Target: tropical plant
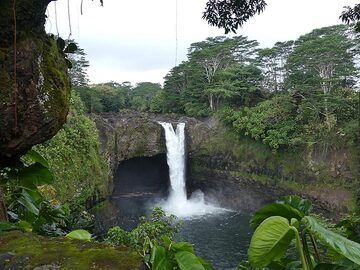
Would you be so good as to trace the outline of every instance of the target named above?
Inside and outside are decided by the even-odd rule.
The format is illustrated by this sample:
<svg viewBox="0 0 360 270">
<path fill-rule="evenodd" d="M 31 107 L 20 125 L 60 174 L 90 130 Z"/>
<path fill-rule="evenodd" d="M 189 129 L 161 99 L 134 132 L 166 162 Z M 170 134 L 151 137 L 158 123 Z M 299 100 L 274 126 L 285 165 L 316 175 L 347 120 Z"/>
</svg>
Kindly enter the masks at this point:
<svg viewBox="0 0 360 270">
<path fill-rule="evenodd" d="M 12 227 L 27 230 L 33 230 L 40 233 L 51 235 L 61 235 L 65 234 L 62 228 L 65 227 L 65 212 L 62 206 L 58 204 L 54 205 L 47 201 L 38 187 L 51 184 L 53 180 L 53 175 L 49 168 L 49 164 L 41 155 L 36 152 L 31 150 L 23 157 L 23 161 L 15 167 L 9 168 L 5 168 L 3 174 L 4 175 L 2 184 L 6 191 L 7 196 L 7 212 L 13 224 L 6 229 L 8 230 Z M 3 223 L 2 230 L 7 227 Z"/>
<path fill-rule="evenodd" d="M 80 230 L 75 230 L 70 232 L 65 236 L 70 239 L 77 240 L 90 241 L 91 239 L 91 235 L 88 231 L 79 229 Z"/>
<path fill-rule="evenodd" d="M 151 269 L 156 270 L 181 269 L 179 270 L 213 270 L 214 268 L 207 262 L 201 258 L 196 256 L 193 247 L 191 243 L 185 242 L 176 242 L 172 241 L 167 237 L 162 237 L 162 245 L 156 244 L 152 247 L 152 252 L 150 261 L 152 266 Z"/>
<path fill-rule="evenodd" d="M 175 222 L 177 218 L 173 215 L 167 216 L 161 208 L 155 207 L 149 218 L 141 217 L 139 221 L 139 225 L 131 231 L 126 231 L 119 227 L 110 228 L 107 234 L 106 242 L 116 246 L 129 246 L 136 250 L 143 258 L 144 262 L 148 267 L 149 269 L 164 270 L 172 269 L 191 270 L 195 269 L 204 270 L 213 269 L 211 265 L 195 255 L 192 245 L 186 242 L 175 242 L 171 239 L 181 226 L 181 222 Z"/>
<path fill-rule="evenodd" d="M 259 268 L 268 267 L 272 269 L 283 269 L 279 266 L 285 267 L 283 259 L 291 243 L 294 242 L 301 262 L 301 266 L 303 270 L 322 269 L 341 269 L 341 267 L 348 267 L 345 269 L 357 269 L 360 265 L 360 245 L 327 228 L 316 218 L 310 215 L 311 207 L 311 203 L 307 200 L 302 199 L 296 196 L 288 196 L 281 200 L 272 204 L 265 206 L 257 211 L 251 221 L 252 226 L 257 227 L 252 237 L 248 252 L 249 260 L 251 266 Z M 320 243 L 332 253 L 337 255 L 337 262 L 329 264 L 329 260 L 324 260 L 324 255 L 319 252 L 318 243 Z M 271 268 L 275 263 L 277 268 Z"/>
<path fill-rule="evenodd" d="M 163 237 L 167 237 L 171 239 L 175 233 L 179 230 L 181 223 L 176 223 L 176 217 L 173 215 L 167 216 L 163 210 L 159 207 L 155 207 L 152 212 L 149 218 L 145 217 L 140 217 L 138 226 L 129 232 L 124 230 L 119 227 L 114 227 L 108 230 L 106 241 L 111 244 L 117 246 L 130 246 L 136 250 L 143 258 L 146 264 L 149 264 L 150 260 L 151 250 L 154 244 L 161 243 Z"/>
</svg>

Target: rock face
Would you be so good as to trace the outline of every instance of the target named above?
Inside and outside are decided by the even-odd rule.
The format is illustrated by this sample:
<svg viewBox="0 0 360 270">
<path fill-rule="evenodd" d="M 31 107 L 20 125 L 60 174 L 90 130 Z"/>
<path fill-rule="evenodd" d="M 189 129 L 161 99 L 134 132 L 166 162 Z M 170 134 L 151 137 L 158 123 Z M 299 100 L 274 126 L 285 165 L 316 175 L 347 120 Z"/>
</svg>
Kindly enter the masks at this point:
<svg viewBox="0 0 360 270">
<path fill-rule="evenodd" d="M 16 5 L 16 20 L 17 24 L 16 41 L 16 63 L 14 56 L 14 26 L 12 1 L 1 1 L 0 6 L 0 166 L 15 160 L 34 145 L 53 137 L 65 122 L 69 107 L 70 91 L 70 81 L 67 74 L 67 67 L 65 56 L 58 48 L 55 40 L 46 34 L 44 28 L 46 7 L 51 0 L 17 0 Z M 15 81 L 17 88 L 14 87 Z"/>
<path fill-rule="evenodd" d="M 175 125 L 179 122 L 186 122 L 186 128 L 187 150 L 190 155 L 199 151 L 203 146 L 210 136 L 211 127 L 216 125 L 210 121 L 202 121 L 189 117 L 179 117 L 176 115 L 159 115 L 147 113 L 132 112 L 115 114 L 116 113 L 103 113 L 99 115 L 93 114 L 92 116 L 98 128 L 102 151 L 108 159 L 114 172 L 119 162 L 137 157 L 151 157 L 160 154 L 166 154 L 165 135 L 162 127 L 158 122 L 164 121 L 173 123 Z"/>
<path fill-rule="evenodd" d="M 92 116 L 99 130 L 103 153 L 107 156 L 112 168 L 113 175 L 124 161 L 131 160 L 135 163 L 137 157 L 154 157 L 166 153 L 164 132 L 158 121 L 170 122 L 174 124 L 181 122 L 186 122 L 187 170 L 187 187 L 189 195 L 199 188 L 206 193 L 209 199 L 213 199 L 219 202 L 221 206 L 248 212 L 254 211 L 262 205 L 275 200 L 279 197 L 291 194 L 297 194 L 311 199 L 317 206 L 320 211 L 331 214 L 332 211 L 347 211 L 353 202 L 354 191 L 331 184 L 321 186 L 321 176 L 328 174 L 335 179 L 347 179 L 354 182 L 354 177 L 348 167 L 348 161 L 344 159 L 340 161 L 344 164 L 341 168 L 337 166 L 337 173 L 333 175 L 333 164 L 340 164 L 333 156 L 324 160 L 312 158 L 309 166 L 304 157 L 295 153 L 292 157 L 278 155 L 259 143 L 242 141 L 235 137 L 214 118 L 200 120 L 195 118 L 173 115 L 159 115 L 135 112 L 127 112 L 118 114 L 110 113 Z"/>
</svg>

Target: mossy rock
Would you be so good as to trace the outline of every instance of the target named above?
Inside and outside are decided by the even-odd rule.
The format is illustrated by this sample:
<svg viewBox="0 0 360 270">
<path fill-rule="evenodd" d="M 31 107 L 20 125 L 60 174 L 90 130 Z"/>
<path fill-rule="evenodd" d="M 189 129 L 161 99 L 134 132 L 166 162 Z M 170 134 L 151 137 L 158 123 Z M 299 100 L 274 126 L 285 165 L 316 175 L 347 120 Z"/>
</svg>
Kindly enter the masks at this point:
<svg viewBox="0 0 360 270">
<path fill-rule="evenodd" d="M 46 34 L 44 28 L 46 7 L 50 1 L 36 0 L 20 0 L 16 2 L 17 8 L 17 14 L 16 73 L 16 79 L 14 75 L 14 58 L 13 25 L 8 23 L 12 20 L 12 4 L 8 1 L 1 1 L 0 6 L 0 165 L 8 165 L 11 161 L 15 161 L 34 145 L 45 141 L 53 137 L 65 122 L 70 103 L 70 82 L 65 55 L 58 47 L 54 39 Z"/>
<path fill-rule="evenodd" d="M 29 233 L 25 233 L 15 231 L 4 234 L 0 234 L 0 269 L 56 269 L 73 270 L 104 269 L 128 270 L 143 269 L 143 264 L 141 258 L 137 253 L 126 248 L 117 248 L 101 243 L 89 242 L 72 240 L 61 237 L 44 237 Z"/>
</svg>

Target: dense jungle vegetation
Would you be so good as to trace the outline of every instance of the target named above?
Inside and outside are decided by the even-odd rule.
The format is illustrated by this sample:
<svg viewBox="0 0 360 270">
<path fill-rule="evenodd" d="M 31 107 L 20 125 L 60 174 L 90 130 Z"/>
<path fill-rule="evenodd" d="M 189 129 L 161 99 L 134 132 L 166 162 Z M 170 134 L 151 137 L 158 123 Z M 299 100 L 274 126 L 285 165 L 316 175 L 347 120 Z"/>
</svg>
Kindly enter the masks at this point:
<svg viewBox="0 0 360 270">
<path fill-rule="evenodd" d="M 237 134 L 248 136 L 265 144 L 273 150 L 299 146 L 322 146 L 325 150 L 334 145 L 338 147 L 355 146 L 357 141 L 358 111 L 358 71 L 357 56 L 359 52 L 359 36 L 353 33 L 351 26 L 337 25 L 314 30 L 294 41 L 278 42 L 271 48 L 260 48 L 258 42 L 242 36 L 209 38 L 204 41 L 193 43 L 189 49 L 188 60 L 175 67 L 165 76 L 164 88 L 157 84 L 144 82 L 132 87 L 129 82 L 119 83 L 112 82 L 96 85 L 87 85 L 86 76 L 74 82 L 75 88 L 84 102 L 88 112 L 116 112 L 126 109 L 133 109 L 158 113 L 176 113 L 199 117 L 216 115 Z M 87 61 L 77 61 L 76 67 L 87 66 Z"/>
<path fill-rule="evenodd" d="M 166 75 L 164 85 L 142 81 L 134 86 L 127 82 L 112 82 L 90 85 L 85 71 L 89 64 L 82 49 L 68 56 L 73 67 L 70 71 L 73 87 L 70 112 L 66 123 L 57 135 L 50 140 L 33 148 L 13 167 L 5 167 L 0 170 L 1 184 L 4 195 L 7 220 L 0 222 L 0 235 L 10 231 L 32 232 L 41 235 L 84 241 L 80 248 L 70 245 L 69 250 L 82 257 L 84 246 L 90 243 L 102 242 L 111 256 L 116 258 L 115 249 L 128 249 L 138 256 L 149 269 L 213 270 L 210 264 L 195 255 L 194 247 L 190 243 L 174 241 L 174 235 L 181 226 L 174 216 L 167 216 L 162 209 L 155 208 L 150 216 L 141 218 L 137 227 L 130 232 L 118 227 L 111 228 L 103 238 L 93 235 L 94 219 L 86 207 L 86 202 L 94 196 L 105 193 L 109 170 L 99 151 L 99 140 L 95 125 L 87 113 L 118 112 L 129 110 L 158 113 L 174 113 L 197 117 L 215 116 L 238 137 L 245 137 L 261 144 L 274 152 L 303 147 L 321 148 L 324 153 L 333 148 L 346 148 L 355 152 L 354 159 L 358 158 L 359 132 L 359 35 L 354 33 L 352 26 L 338 25 L 314 30 L 294 41 L 278 42 L 271 48 L 260 48 L 258 42 L 242 36 L 209 38 L 192 44 L 188 52 L 188 60 L 175 67 Z M 344 219 L 336 225 L 313 213 L 311 202 L 296 196 L 288 196 L 261 208 L 253 216 L 251 222 L 254 232 L 248 252 L 248 261 L 240 262 L 238 269 L 360 269 L 360 249 L 359 210 Z M 35 242 L 38 249 L 40 240 L 7 234 L 2 243 L 15 247 L 18 254 L 22 255 L 31 253 Z M 91 261 L 87 264 L 81 264 L 79 269 L 90 269 Z M 46 245 L 43 257 L 48 252 Z M 105 256 L 99 260 L 111 259 Z M 229 31 L 236 26 L 229 26 Z"/>
</svg>

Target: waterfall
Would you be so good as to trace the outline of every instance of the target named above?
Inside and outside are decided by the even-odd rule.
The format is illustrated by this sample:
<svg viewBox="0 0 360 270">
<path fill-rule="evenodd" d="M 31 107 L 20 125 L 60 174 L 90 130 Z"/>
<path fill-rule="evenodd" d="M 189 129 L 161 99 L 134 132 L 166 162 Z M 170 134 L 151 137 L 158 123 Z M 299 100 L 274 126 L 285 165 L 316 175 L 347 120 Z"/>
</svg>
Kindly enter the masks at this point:
<svg viewBox="0 0 360 270">
<path fill-rule="evenodd" d="M 166 145 L 167 151 L 167 162 L 169 167 L 170 185 L 170 189 L 169 196 L 166 201 L 163 201 L 160 206 L 163 207 L 166 212 L 173 214 L 179 217 L 187 217 L 196 216 L 222 211 L 225 209 L 216 207 L 210 204 L 207 204 L 204 199 L 204 194 L 200 191 L 194 192 L 189 199 L 187 199 L 185 169 L 185 123 L 179 123 L 175 131 L 171 123 L 159 122 L 162 126 L 165 132 Z"/>
<path fill-rule="evenodd" d="M 185 180 L 185 137 L 184 132 L 185 128 L 185 124 L 181 123 L 177 125 L 176 131 L 175 132 L 171 123 L 160 123 L 163 127 L 165 131 L 166 144 L 167 152 L 167 162 L 169 167 L 170 181 L 171 187 L 169 200 L 171 200 L 177 203 L 183 203 L 187 200 Z"/>
</svg>

